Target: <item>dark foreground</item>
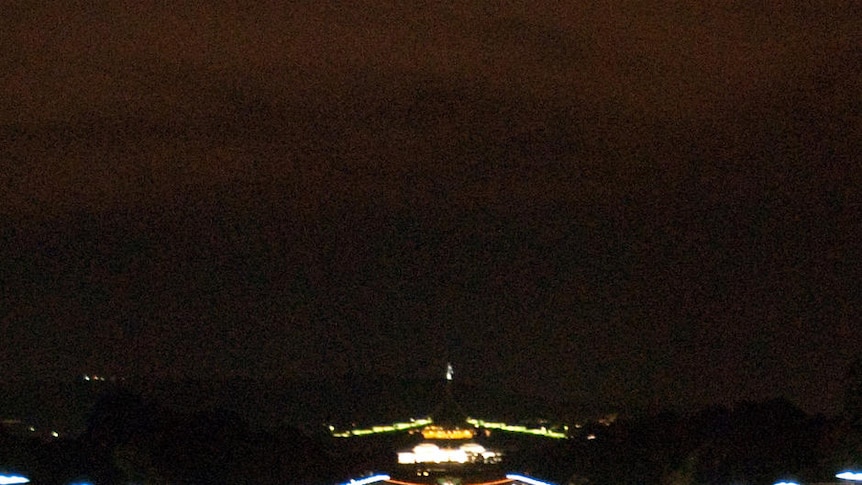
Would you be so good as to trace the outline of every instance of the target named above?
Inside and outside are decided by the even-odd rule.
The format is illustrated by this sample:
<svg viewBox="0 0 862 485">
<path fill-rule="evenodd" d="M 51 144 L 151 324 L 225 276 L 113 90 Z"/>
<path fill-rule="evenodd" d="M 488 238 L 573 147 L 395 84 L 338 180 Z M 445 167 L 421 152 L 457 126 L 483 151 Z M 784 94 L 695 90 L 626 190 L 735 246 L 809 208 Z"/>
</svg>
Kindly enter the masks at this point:
<svg viewBox="0 0 862 485">
<path fill-rule="evenodd" d="M 186 413 L 168 409 L 131 392 L 115 391 L 102 396 L 91 411 L 83 433 L 73 438 L 37 439 L 0 429 L 0 455 L 4 472 L 17 472 L 40 484 L 68 484 L 77 481 L 98 484 L 141 483 L 185 483 L 334 484 L 373 472 L 385 472 L 394 462 L 394 450 L 409 438 L 397 435 L 344 439 L 334 439 L 322 433 L 290 427 L 261 430 L 250 426 L 235 413 L 217 411 Z M 739 405 L 731 409 L 716 407 L 685 415 L 670 412 L 620 420 L 612 424 L 590 423 L 572 432 L 570 440 L 550 440 L 533 437 L 497 437 L 508 451 L 504 464 L 508 471 L 527 473 L 559 483 L 634 484 L 770 484 L 788 477 L 806 483 L 831 481 L 836 471 L 859 462 L 862 445 L 862 429 L 852 418 L 811 416 L 781 399 Z"/>
</svg>

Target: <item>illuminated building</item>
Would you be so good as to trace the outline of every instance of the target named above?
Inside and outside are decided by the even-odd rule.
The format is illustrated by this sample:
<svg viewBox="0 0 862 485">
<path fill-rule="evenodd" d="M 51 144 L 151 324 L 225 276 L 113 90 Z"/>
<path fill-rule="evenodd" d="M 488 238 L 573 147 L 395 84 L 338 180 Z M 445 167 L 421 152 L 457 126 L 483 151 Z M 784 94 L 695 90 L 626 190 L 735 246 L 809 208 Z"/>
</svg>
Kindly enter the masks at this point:
<svg viewBox="0 0 862 485">
<path fill-rule="evenodd" d="M 441 447 L 433 443 L 425 442 L 416 446 L 410 451 L 398 452 L 398 464 L 448 463 L 497 463 L 501 456 L 499 452 L 487 449 L 480 444 L 469 442 L 456 447 Z"/>
<path fill-rule="evenodd" d="M 543 482 L 520 475 L 507 475 L 505 470 L 504 453 L 493 447 L 489 441 L 492 430 L 508 433 L 520 433 L 549 438 L 565 438 L 566 434 L 545 428 L 532 428 L 471 418 L 463 411 L 454 398 L 452 389 L 454 374 L 452 366 L 447 363 L 441 401 L 429 417 L 383 426 L 345 431 L 338 431 L 329 427 L 334 437 L 359 437 L 387 433 L 403 433 L 415 436 L 421 435 L 421 440 L 407 447 L 396 450 L 394 463 L 386 475 L 376 475 L 347 483 L 355 485 L 363 480 L 379 481 L 400 485 L 426 484 L 447 485 L 490 485 L 519 484 L 536 485 Z"/>
</svg>

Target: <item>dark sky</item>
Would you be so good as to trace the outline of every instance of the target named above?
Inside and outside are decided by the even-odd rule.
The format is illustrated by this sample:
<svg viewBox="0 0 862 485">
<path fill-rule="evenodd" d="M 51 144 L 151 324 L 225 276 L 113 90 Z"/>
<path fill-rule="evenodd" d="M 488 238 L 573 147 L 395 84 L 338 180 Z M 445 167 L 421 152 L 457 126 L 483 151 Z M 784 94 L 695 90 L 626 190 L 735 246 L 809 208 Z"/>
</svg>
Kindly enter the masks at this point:
<svg viewBox="0 0 862 485">
<path fill-rule="evenodd" d="M 462 378 L 561 398 L 663 407 L 787 395 L 808 410 L 834 412 L 840 405 L 840 376 L 861 348 L 862 110 L 861 4 L 853 1 L 800 2 L 688 1 L 665 6 L 626 0 L 618 2 L 426 2 L 303 2 L 172 2 L 6 2 L 0 25 L 0 325 L 2 378 L 61 377 L 87 372 L 175 377 L 344 375 L 353 372 L 403 376 L 439 374 L 448 356 Z"/>
</svg>

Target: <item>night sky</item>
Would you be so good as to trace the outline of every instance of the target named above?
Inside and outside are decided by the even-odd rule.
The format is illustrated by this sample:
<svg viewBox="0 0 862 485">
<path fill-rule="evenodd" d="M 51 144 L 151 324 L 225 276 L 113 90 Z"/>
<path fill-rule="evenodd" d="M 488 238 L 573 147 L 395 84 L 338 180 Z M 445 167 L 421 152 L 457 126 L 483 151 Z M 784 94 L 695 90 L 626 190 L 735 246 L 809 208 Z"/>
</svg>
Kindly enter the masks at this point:
<svg viewBox="0 0 862 485">
<path fill-rule="evenodd" d="M 617 2 L 333 2 L 168 2 L 4 2 L 0 25 L 0 379 L 70 379 L 82 373 L 179 378 L 267 377 L 312 378 L 350 375 L 437 376 L 451 359 L 459 379 L 556 398 L 661 408 L 787 396 L 812 413 L 840 411 L 841 375 L 862 347 L 862 162 L 862 55 L 862 3 L 853 1 L 795 2 L 686 1 L 667 6 L 625 0 Z"/>
</svg>

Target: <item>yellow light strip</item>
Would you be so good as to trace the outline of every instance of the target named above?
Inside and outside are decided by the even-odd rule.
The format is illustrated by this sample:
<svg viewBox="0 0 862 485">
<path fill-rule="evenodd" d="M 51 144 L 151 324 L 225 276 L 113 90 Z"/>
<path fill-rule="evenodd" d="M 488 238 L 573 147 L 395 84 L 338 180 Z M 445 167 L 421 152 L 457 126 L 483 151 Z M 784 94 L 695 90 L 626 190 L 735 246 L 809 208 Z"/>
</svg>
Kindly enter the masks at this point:
<svg viewBox="0 0 862 485">
<path fill-rule="evenodd" d="M 557 439 L 567 438 L 565 433 L 553 431 L 546 428 L 528 428 L 522 425 L 511 425 L 501 422 L 485 422 L 485 421 L 472 418 L 468 418 L 466 421 L 474 426 L 489 429 L 498 429 L 504 431 L 518 433 L 529 434 Z"/>
<path fill-rule="evenodd" d="M 431 424 L 432 421 L 429 417 L 408 422 L 401 422 L 383 426 L 374 426 L 370 428 L 360 428 L 339 432 L 332 431 L 332 436 L 337 437 L 363 436 L 365 435 L 383 433 L 400 431 L 425 426 Z"/>
<path fill-rule="evenodd" d="M 496 429 L 508 432 L 527 434 L 557 439 L 567 438 L 567 434 L 545 428 L 528 428 L 522 425 L 511 425 L 501 422 L 488 422 L 473 418 L 466 418 L 467 423 L 479 428 Z M 394 423 L 392 425 L 376 426 L 369 428 L 360 428 L 338 432 L 332 431 L 332 437 L 348 437 L 400 431 L 429 425 L 433 422 L 429 417 L 408 422 Z M 435 431 L 429 430 L 429 435 L 425 439 L 470 439 L 473 433 L 469 430 L 447 430 Z"/>
</svg>

